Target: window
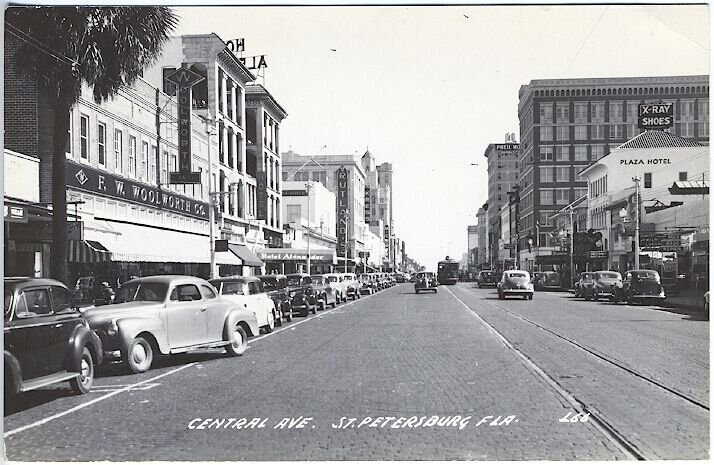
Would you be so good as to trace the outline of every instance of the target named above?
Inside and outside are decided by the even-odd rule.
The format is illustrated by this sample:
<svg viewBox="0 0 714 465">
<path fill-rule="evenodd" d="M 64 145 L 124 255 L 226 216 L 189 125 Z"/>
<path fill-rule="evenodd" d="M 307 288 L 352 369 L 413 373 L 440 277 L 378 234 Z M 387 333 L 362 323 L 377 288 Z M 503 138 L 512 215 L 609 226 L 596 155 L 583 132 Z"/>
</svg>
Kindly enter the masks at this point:
<svg viewBox="0 0 714 465">
<path fill-rule="evenodd" d="M 162 67 L 162 72 L 163 92 L 168 95 L 172 96 L 176 95 L 176 85 L 172 82 L 166 79 L 167 77 L 174 73 L 177 69 L 174 67 Z"/>
<path fill-rule="evenodd" d="M 251 281 L 249 282 L 248 283 L 248 287 L 249 295 L 254 295 L 262 293 L 263 291 L 262 285 L 260 281 Z"/>
<path fill-rule="evenodd" d="M 569 193 L 569 189 L 556 189 L 555 192 L 555 203 L 559 205 L 562 204 L 568 204 L 570 201 Z"/>
<path fill-rule="evenodd" d="M 539 174 L 539 178 L 540 182 L 553 182 L 553 172 L 552 167 L 548 166 L 549 167 L 539 167 L 540 172 Z"/>
<path fill-rule="evenodd" d="M 540 211 L 539 214 L 539 220 L 538 222 L 540 226 L 547 226 L 551 224 L 551 220 L 549 219 L 557 212 L 548 210 L 549 211 Z M 540 242 L 543 244 L 546 242 Z"/>
<path fill-rule="evenodd" d="M 142 142 L 142 150 L 141 169 L 141 173 L 139 177 L 142 179 L 146 178 L 148 173 L 148 169 L 147 165 L 149 156 L 149 146 L 148 142 Z"/>
<path fill-rule="evenodd" d="M 129 136 L 129 174 L 132 176 L 136 176 L 137 172 L 137 142 L 135 136 Z"/>
<path fill-rule="evenodd" d="M 709 137 L 709 126 L 707 122 L 702 122 L 704 123 L 699 123 L 699 137 Z"/>
<path fill-rule="evenodd" d="M 540 160 L 543 161 L 553 161 L 553 146 L 541 146 L 540 149 Z"/>
<path fill-rule="evenodd" d="M 699 99 L 698 102 L 698 119 L 701 120 L 708 120 L 709 112 L 709 103 L 708 99 Z"/>
<path fill-rule="evenodd" d="M 555 149 L 555 160 L 558 161 L 570 161 L 570 147 L 568 146 L 556 146 Z"/>
<path fill-rule="evenodd" d="M 556 110 L 556 118 L 558 123 L 566 123 L 570 122 L 569 102 L 561 102 L 557 103 Z"/>
<path fill-rule="evenodd" d="M 174 288 L 170 296 L 170 301 L 192 301 L 201 300 L 201 295 L 197 287 L 192 284 L 187 285 L 179 285 Z"/>
<path fill-rule="evenodd" d="M 313 181 L 317 182 L 321 182 L 323 186 L 327 186 L 327 175 L 326 171 L 314 171 L 312 174 Z"/>
<path fill-rule="evenodd" d="M 603 157 L 604 155 L 605 150 L 605 146 L 603 145 L 592 145 L 591 148 L 591 161 L 596 161 Z"/>
<path fill-rule="evenodd" d="M 623 122 L 623 102 L 621 101 L 615 102 L 611 101 L 609 105 L 609 122 Z"/>
<path fill-rule="evenodd" d="M 582 197 L 587 195 L 588 191 L 588 189 L 586 188 L 574 188 L 575 198 L 576 200 Z"/>
<path fill-rule="evenodd" d="M 161 179 L 160 181 L 165 184 L 168 183 L 168 177 L 167 170 L 168 172 L 169 155 L 168 151 L 164 151 L 163 154 L 161 164 Z"/>
<path fill-rule="evenodd" d="M 635 136 L 639 134 L 639 131 L 636 124 L 630 124 L 626 125 L 626 137 L 627 139 L 631 139 L 635 137 Z"/>
<path fill-rule="evenodd" d="M 588 161 L 587 145 L 575 145 L 574 148 L 574 161 Z"/>
<path fill-rule="evenodd" d="M 628 101 L 627 104 L 627 120 L 631 122 L 633 122 L 637 120 L 639 109 L 638 111 L 639 106 L 639 102 Z"/>
<path fill-rule="evenodd" d="M 293 223 L 297 221 L 297 220 L 301 218 L 301 205 L 288 205 L 286 206 L 287 210 L 287 222 L 289 223 Z"/>
<path fill-rule="evenodd" d="M 679 135 L 682 137 L 694 137 L 694 123 L 692 122 L 683 122 L 681 123 L 677 123 Z"/>
<path fill-rule="evenodd" d="M 652 188 L 652 173 L 644 173 L 644 188 Z"/>
<path fill-rule="evenodd" d="M 541 126 L 540 129 L 540 140 L 543 141 L 552 141 L 553 139 L 553 127 L 551 126 Z"/>
<path fill-rule="evenodd" d="M 622 139 L 624 136 L 624 125 L 620 124 L 615 124 L 617 125 L 611 125 L 610 128 L 610 139 L 613 140 Z"/>
<path fill-rule="evenodd" d="M 687 181 L 687 172 L 679 172 L 679 181 Z"/>
<path fill-rule="evenodd" d="M 156 145 L 152 145 L 151 157 L 149 161 L 149 174 L 148 178 L 152 183 L 156 181 L 156 163 L 158 156 L 158 149 Z"/>
<path fill-rule="evenodd" d="M 540 197 L 540 204 L 543 205 L 553 205 L 553 191 L 551 190 L 541 190 L 539 191 Z"/>
<path fill-rule="evenodd" d="M 605 102 L 591 102 L 591 119 L 593 122 L 597 121 L 601 122 L 604 121 L 604 116 Z"/>
<path fill-rule="evenodd" d="M 574 127 L 574 136 L 575 140 L 586 140 L 587 138 L 587 126 L 583 125 L 578 125 Z"/>
<path fill-rule="evenodd" d="M 115 166 L 115 170 L 121 174 L 123 162 L 122 158 L 123 154 L 123 132 L 119 129 L 115 129 L 114 134 L 114 144 Z"/>
<path fill-rule="evenodd" d="M 106 166 L 106 125 L 103 123 L 98 123 L 97 130 L 97 144 L 98 163 L 102 166 Z"/>
<path fill-rule="evenodd" d="M 58 313 L 66 311 L 72 311 L 72 296 L 68 290 L 58 286 L 51 286 L 50 291 L 52 298 L 55 313 Z"/>
<path fill-rule="evenodd" d="M 570 167 L 565 166 L 565 167 L 560 166 L 555 168 L 556 172 L 556 182 L 568 182 L 571 180 L 570 177 Z"/>
<path fill-rule="evenodd" d="M 88 132 L 89 128 L 89 116 L 82 114 L 80 116 L 80 155 L 82 159 L 89 160 L 88 146 L 89 148 L 89 136 Z"/>
<path fill-rule="evenodd" d="M 204 299 L 213 299 L 217 297 L 215 293 L 209 286 L 205 285 L 201 285 L 200 289 L 202 295 Z"/>
<path fill-rule="evenodd" d="M 591 138 L 594 140 L 600 140 L 604 139 L 604 125 L 594 125 L 592 126 L 591 127 Z"/>
<path fill-rule="evenodd" d="M 42 315 L 48 315 L 52 313 L 52 309 L 49 295 L 47 289 L 33 289 L 31 290 L 27 290 L 21 293 L 16 308 L 16 313 L 18 317 L 32 317 Z"/>
<path fill-rule="evenodd" d="M 580 123 L 587 122 L 588 116 L 588 102 L 576 102 L 574 105 L 574 115 L 576 123 Z"/>
<path fill-rule="evenodd" d="M 553 103 L 540 103 L 539 107 L 540 111 L 540 124 L 549 123 L 553 123 Z"/>
<path fill-rule="evenodd" d="M 685 120 L 694 120 L 694 100 L 689 100 L 687 101 L 680 101 L 680 110 L 681 112 L 680 119 Z"/>
<path fill-rule="evenodd" d="M 557 139 L 557 140 L 561 141 L 565 140 L 569 140 L 570 137 L 569 132 L 570 129 L 569 126 L 558 126 L 556 131 Z"/>
<path fill-rule="evenodd" d="M 70 111 L 68 115 L 68 133 L 67 140 L 65 146 L 65 151 L 67 155 L 72 156 L 73 140 L 73 113 Z"/>
</svg>

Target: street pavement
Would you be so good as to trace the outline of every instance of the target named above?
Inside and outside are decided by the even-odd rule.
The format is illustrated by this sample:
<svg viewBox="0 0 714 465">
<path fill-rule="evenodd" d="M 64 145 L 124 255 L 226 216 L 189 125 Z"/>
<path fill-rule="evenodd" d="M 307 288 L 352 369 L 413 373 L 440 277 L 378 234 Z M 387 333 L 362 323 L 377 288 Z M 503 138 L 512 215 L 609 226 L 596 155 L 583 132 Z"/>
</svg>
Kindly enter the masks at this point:
<svg viewBox="0 0 714 465">
<path fill-rule="evenodd" d="M 415 294 L 412 284 L 403 284 L 307 318 L 298 318 L 269 334 L 253 338 L 244 357 L 232 358 L 215 349 L 165 358 L 146 373 L 131 376 L 120 366 L 103 367 L 90 394 L 74 397 L 64 385 L 23 395 L 15 405 L 6 406 L 4 429 L 7 458 L 26 461 L 263 460 L 456 460 L 701 459 L 709 457 L 709 322 L 667 309 L 582 301 L 564 293 L 537 292 L 534 300 L 498 300 L 494 289 L 478 289 L 470 282 L 438 287 L 438 294 Z"/>
</svg>

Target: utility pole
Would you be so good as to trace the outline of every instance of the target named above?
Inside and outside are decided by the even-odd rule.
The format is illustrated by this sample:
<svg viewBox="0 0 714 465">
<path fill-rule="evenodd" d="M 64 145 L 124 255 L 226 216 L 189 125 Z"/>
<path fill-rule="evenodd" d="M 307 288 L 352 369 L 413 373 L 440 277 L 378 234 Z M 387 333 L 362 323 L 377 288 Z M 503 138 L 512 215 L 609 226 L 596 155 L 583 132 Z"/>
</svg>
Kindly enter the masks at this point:
<svg viewBox="0 0 714 465">
<path fill-rule="evenodd" d="M 636 186 L 636 213 L 635 246 L 635 268 L 638 269 L 640 268 L 639 263 L 640 247 L 639 243 L 640 235 L 640 207 L 639 203 L 640 201 L 639 184 L 640 178 L 636 175 L 634 179 Z"/>
<path fill-rule="evenodd" d="M 573 208 L 570 204 L 570 274 L 570 281 L 567 286 L 573 286 L 574 270 L 574 231 L 573 212 Z M 570 289 L 570 287 L 567 288 Z"/>
<path fill-rule="evenodd" d="M 213 120 L 209 114 L 209 117 L 205 119 L 207 138 L 207 151 L 208 173 L 209 208 L 209 232 L 210 254 L 210 267 L 209 276 L 211 279 L 215 278 L 216 261 L 215 254 L 215 239 L 214 235 L 215 221 L 215 213 L 214 211 L 215 205 L 213 179 L 211 152 L 211 140 Z"/>
<path fill-rule="evenodd" d="M 311 272 L 310 243 L 310 234 L 311 230 L 310 223 L 310 194 L 312 185 L 309 181 L 305 184 L 307 193 L 307 274 L 309 275 Z"/>
</svg>

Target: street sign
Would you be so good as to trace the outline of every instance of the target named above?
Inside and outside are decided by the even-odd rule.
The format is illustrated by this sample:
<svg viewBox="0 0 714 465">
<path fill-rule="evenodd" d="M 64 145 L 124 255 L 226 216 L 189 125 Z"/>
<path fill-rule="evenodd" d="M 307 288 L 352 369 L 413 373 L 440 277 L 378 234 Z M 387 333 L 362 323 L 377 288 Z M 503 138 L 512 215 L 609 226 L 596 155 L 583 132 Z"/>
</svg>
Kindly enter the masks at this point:
<svg viewBox="0 0 714 465">
<path fill-rule="evenodd" d="M 591 259 L 592 258 L 607 258 L 608 255 L 608 251 L 604 251 L 596 250 L 594 251 L 590 251 L 589 255 Z"/>
<path fill-rule="evenodd" d="M 672 103 L 657 103 L 653 104 L 638 104 L 638 128 L 646 130 L 650 130 L 671 128 L 673 126 L 674 118 L 674 111 Z"/>
<path fill-rule="evenodd" d="M 4 205 L 4 221 L 8 222 L 27 223 L 28 221 L 28 214 L 27 209 L 23 206 Z"/>
<path fill-rule="evenodd" d="M 169 172 L 169 184 L 201 184 L 200 172 L 180 172 Z"/>
</svg>

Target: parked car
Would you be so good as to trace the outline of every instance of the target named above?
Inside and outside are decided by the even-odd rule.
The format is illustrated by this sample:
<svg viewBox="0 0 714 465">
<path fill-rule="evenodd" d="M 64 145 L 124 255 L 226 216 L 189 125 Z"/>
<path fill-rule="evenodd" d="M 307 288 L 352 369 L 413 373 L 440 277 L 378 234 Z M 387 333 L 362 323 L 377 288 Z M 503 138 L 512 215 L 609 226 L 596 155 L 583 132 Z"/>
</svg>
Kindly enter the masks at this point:
<svg viewBox="0 0 714 465">
<path fill-rule="evenodd" d="M 561 283 L 560 276 L 557 272 L 553 271 L 544 271 L 538 280 L 533 283 L 535 290 L 561 290 Z"/>
<path fill-rule="evenodd" d="M 268 333 L 272 332 L 277 322 L 282 321 L 282 317 L 275 305 L 272 299 L 265 291 L 262 280 L 256 277 L 231 276 L 213 279 L 209 281 L 216 289 L 222 297 L 240 307 L 241 306 L 252 312 L 256 317 L 259 328 Z"/>
<path fill-rule="evenodd" d="M 20 393 L 41 388 L 51 384 L 68 381 L 73 391 L 78 394 L 88 393 L 93 383 L 95 367 L 103 362 L 103 354 L 101 340 L 89 327 L 85 318 L 80 314 L 69 289 L 61 282 L 49 279 L 27 278 L 4 278 L 4 394 L 9 399 Z"/>
<path fill-rule="evenodd" d="M 281 318 L 276 320 L 276 326 L 282 326 L 282 319 L 290 323 L 293 315 L 291 301 L 288 289 L 287 276 L 280 274 L 272 274 L 268 275 L 262 275 L 256 276 L 262 281 L 264 289 L 269 297 L 273 300 L 275 307 L 279 312 Z"/>
<path fill-rule="evenodd" d="M 337 300 L 337 291 L 331 284 L 328 278 L 323 275 L 311 275 L 312 286 L 317 300 L 319 309 L 324 310 L 328 304 L 335 308 L 339 302 Z"/>
<path fill-rule="evenodd" d="M 594 272 L 582 272 L 579 279 L 574 286 L 574 293 L 576 298 L 581 297 L 586 298 L 584 299 L 589 300 L 593 297 L 594 276 Z M 582 291 L 587 288 L 585 292 Z"/>
<path fill-rule="evenodd" d="M 433 272 L 419 272 L 416 276 L 415 287 L 415 291 L 417 294 L 423 291 L 429 290 L 434 292 L 434 293 L 438 292 L 437 288 L 438 284 L 436 274 Z"/>
<path fill-rule="evenodd" d="M 498 280 L 498 275 L 496 271 L 490 270 L 483 270 L 479 272 L 477 279 L 479 289 L 487 286 L 491 286 L 496 287 Z"/>
<path fill-rule="evenodd" d="M 313 290 L 310 276 L 304 273 L 287 274 L 288 288 L 293 312 L 298 311 L 300 316 L 307 317 L 311 312 L 315 315 L 317 306 L 317 301 Z"/>
<path fill-rule="evenodd" d="M 84 276 L 78 278 L 72 291 L 72 295 L 75 303 L 81 307 L 85 307 L 95 305 L 104 305 L 112 303 L 115 293 L 110 284 L 111 280 L 105 277 L 89 276 Z"/>
<path fill-rule="evenodd" d="M 367 273 L 363 273 L 358 278 L 361 284 L 360 289 L 360 293 L 368 294 L 370 295 L 374 294 L 377 290 L 377 285 L 372 275 Z"/>
<path fill-rule="evenodd" d="M 232 356 L 242 355 L 247 348 L 247 337 L 259 334 L 257 317 L 247 308 L 219 296 L 217 290 L 208 282 L 199 278 L 188 276 L 161 275 L 133 279 L 127 282 L 119 289 L 114 304 L 85 310 L 84 316 L 101 339 L 107 359 L 121 359 L 133 373 L 140 373 L 149 370 L 156 354 L 171 355 L 199 348 L 222 347 Z"/>
<path fill-rule="evenodd" d="M 661 284 L 659 273 L 653 270 L 630 270 L 625 273 L 622 282 L 613 286 L 613 296 L 611 300 L 616 303 L 620 301 L 626 301 L 630 304 L 646 301 L 654 301 L 660 303 L 664 301 L 666 297 L 664 289 Z"/>
<path fill-rule="evenodd" d="M 395 277 L 397 283 L 404 283 L 408 281 L 407 276 L 403 273 L 398 273 Z"/>
<path fill-rule="evenodd" d="M 593 300 L 597 301 L 600 298 L 612 298 L 613 286 L 617 285 L 621 286 L 622 282 L 622 278 L 619 272 L 613 271 L 596 271 L 593 280 L 594 281 L 593 290 Z"/>
<path fill-rule="evenodd" d="M 524 299 L 533 299 L 534 287 L 530 280 L 530 276 L 527 271 L 519 270 L 508 270 L 503 272 L 501 280 L 497 284 L 498 297 L 503 300 L 507 295 L 518 295 L 523 296 Z"/>
<path fill-rule="evenodd" d="M 326 277 L 329 282 L 331 287 L 336 290 L 337 294 L 337 303 L 346 302 L 347 300 L 347 284 L 342 275 L 338 273 L 328 273 L 323 275 Z"/>
<path fill-rule="evenodd" d="M 359 289 L 361 285 L 357 277 L 354 273 L 342 273 L 341 275 L 345 284 L 346 290 L 346 296 L 351 298 L 355 300 L 361 297 Z"/>
</svg>

